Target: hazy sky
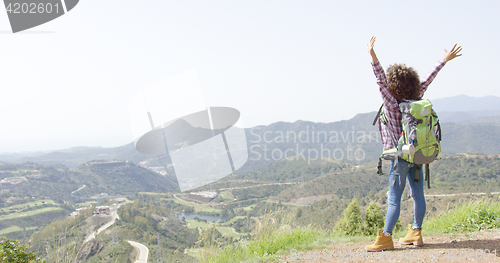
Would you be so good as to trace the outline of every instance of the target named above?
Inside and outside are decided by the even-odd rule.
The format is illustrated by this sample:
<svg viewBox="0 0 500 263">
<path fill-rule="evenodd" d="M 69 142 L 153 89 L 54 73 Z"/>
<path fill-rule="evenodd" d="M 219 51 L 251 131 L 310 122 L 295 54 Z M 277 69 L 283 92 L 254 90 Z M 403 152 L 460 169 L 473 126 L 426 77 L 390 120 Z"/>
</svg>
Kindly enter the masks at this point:
<svg viewBox="0 0 500 263">
<path fill-rule="evenodd" d="M 133 140 L 128 117 L 128 101 L 138 90 L 171 75 L 195 70 L 207 105 L 233 107 L 239 110 L 246 127 L 269 124 L 274 122 L 304 120 L 319 122 L 331 122 L 350 118 L 359 113 L 377 110 L 381 102 L 365 46 L 372 35 L 378 36 L 375 48 L 383 67 L 396 62 L 416 67 L 422 78 L 454 43 L 462 44 L 464 56 L 448 63 L 426 93 L 426 98 L 433 99 L 463 94 L 477 97 L 489 95 L 500 96 L 498 86 L 499 36 L 499 1 L 221 1 L 179 1 L 83 0 L 72 10 L 60 18 L 24 32 L 12 34 L 6 12 L 0 12 L 0 83 L 1 91 L 0 114 L 2 123 L 0 131 L 0 152 L 50 150 L 80 146 L 121 146 Z M 172 89 L 165 101 L 175 100 L 178 90 Z"/>
</svg>

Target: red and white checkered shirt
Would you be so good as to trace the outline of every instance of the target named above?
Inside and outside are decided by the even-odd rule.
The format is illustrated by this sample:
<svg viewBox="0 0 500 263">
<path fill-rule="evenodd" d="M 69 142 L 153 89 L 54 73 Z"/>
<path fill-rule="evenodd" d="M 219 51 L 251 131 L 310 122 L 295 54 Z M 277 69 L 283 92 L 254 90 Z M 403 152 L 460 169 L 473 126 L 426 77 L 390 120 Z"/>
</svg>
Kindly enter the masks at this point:
<svg viewBox="0 0 500 263">
<path fill-rule="evenodd" d="M 388 122 L 387 125 L 379 125 L 379 129 L 384 151 L 395 147 L 392 137 L 393 133 L 397 142 L 402 132 L 401 114 L 398 101 L 393 97 L 389 90 L 384 70 L 378 61 L 371 63 L 373 68 L 374 73 L 377 79 L 377 84 L 379 85 L 380 91 L 384 104 L 384 113 Z M 421 83 L 421 88 L 420 97 L 422 97 L 430 84 L 434 79 L 438 73 L 444 66 L 446 62 L 440 59 L 433 69 L 425 78 Z"/>
</svg>

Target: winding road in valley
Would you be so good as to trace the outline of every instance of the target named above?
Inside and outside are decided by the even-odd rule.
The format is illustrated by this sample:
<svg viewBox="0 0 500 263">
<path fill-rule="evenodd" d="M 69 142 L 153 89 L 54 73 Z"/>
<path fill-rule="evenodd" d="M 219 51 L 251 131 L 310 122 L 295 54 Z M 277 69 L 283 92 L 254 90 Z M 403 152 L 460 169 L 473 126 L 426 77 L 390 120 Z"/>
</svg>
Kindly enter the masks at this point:
<svg viewBox="0 0 500 263">
<path fill-rule="evenodd" d="M 91 233 L 85 240 L 84 243 L 85 243 L 95 238 L 95 234 L 96 235 L 103 231 L 115 223 L 116 219 L 119 219 L 119 217 L 116 211 L 112 211 L 111 214 L 112 220 L 107 223 L 101 227 L 95 232 Z"/>
<path fill-rule="evenodd" d="M 139 254 L 135 263 L 147 263 L 149 250 L 147 247 L 139 243 L 132 241 L 127 241 L 128 243 L 134 247 L 139 250 Z"/>
</svg>

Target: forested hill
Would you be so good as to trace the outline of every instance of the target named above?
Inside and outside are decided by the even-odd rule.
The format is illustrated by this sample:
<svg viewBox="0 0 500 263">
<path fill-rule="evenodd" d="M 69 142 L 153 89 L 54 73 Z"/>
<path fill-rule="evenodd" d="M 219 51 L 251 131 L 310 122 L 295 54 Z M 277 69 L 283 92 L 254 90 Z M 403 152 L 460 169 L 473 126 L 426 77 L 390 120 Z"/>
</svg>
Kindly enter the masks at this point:
<svg viewBox="0 0 500 263">
<path fill-rule="evenodd" d="M 288 202 L 313 196 L 332 196 L 343 199 L 349 199 L 355 197 L 362 197 L 376 194 L 380 191 L 387 188 L 387 179 L 390 161 L 384 161 L 384 175 L 380 176 L 376 174 L 377 163 L 375 161 L 359 165 L 344 163 L 333 160 L 320 160 L 312 162 L 291 159 L 278 161 L 267 165 L 259 169 L 225 179 L 220 182 L 226 181 L 230 182 L 236 180 L 243 181 L 247 180 L 259 184 L 284 183 L 295 183 L 281 190 L 270 193 L 275 199 Z M 492 192 L 498 191 L 500 187 L 500 155 L 466 154 L 455 154 L 453 155 L 445 155 L 430 165 L 431 181 L 431 189 L 426 189 L 427 192 L 438 193 Z M 256 191 L 252 187 L 247 191 Z"/>
<path fill-rule="evenodd" d="M 142 167 L 135 165 L 131 162 L 113 161 L 92 161 L 81 164 L 78 168 L 70 169 L 61 165 L 39 165 L 34 163 L 12 164 L 5 164 L 0 166 L 0 180 L 10 178 L 6 180 L 3 180 L 2 189 L 8 189 L 0 194 L 0 198 L 4 201 L 3 199 L 13 195 L 22 197 L 27 196 L 34 196 L 37 198 L 45 196 L 63 202 L 62 200 L 78 200 L 79 198 L 86 199 L 98 194 L 105 193 L 109 195 L 127 195 L 134 194 L 141 191 L 160 191 L 179 190 L 175 177 L 171 176 L 163 176 Z M 21 178 L 17 181 L 12 181 L 16 178 Z"/>
</svg>

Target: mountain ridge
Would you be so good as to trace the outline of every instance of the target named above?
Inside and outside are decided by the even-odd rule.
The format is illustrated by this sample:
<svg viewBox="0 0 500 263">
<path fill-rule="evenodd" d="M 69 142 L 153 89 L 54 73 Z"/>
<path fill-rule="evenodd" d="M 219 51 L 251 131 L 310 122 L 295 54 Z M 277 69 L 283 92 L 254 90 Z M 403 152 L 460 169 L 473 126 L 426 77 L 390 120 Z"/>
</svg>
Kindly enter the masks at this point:
<svg viewBox="0 0 500 263">
<path fill-rule="evenodd" d="M 377 112 L 357 113 L 352 119 L 326 123 L 301 120 L 293 122 L 280 121 L 267 125 L 261 125 L 245 129 L 246 133 L 249 152 L 249 161 L 239 170 L 246 171 L 258 168 L 274 160 L 292 156 L 305 159 L 305 152 L 311 158 L 324 153 L 339 160 L 361 163 L 378 158 L 382 149 L 378 132 L 378 127 L 371 125 Z M 488 101 L 500 104 L 500 98 L 493 96 L 478 98 L 462 95 L 452 97 L 432 100 L 443 124 L 443 136 L 442 149 L 445 154 L 472 152 L 479 152 L 487 154 L 497 154 L 500 146 L 500 106 L 496 106 L 499 110 L 485 110 L 492 105 Z M 170 162 L 163 160 L 166 155 L 150 155 L 141 153 L 135 150 L 134 142 L 122 146 L 109 148 L 95 147 L 74 147 L 43 154 L 38 153 L 28 157 L 18 153 L 10 155 L 6 154 L 0 154 L 0 161 L 16 163 L 31 162 L 42 164 L 62 164 L 71 168 L 76 167 L 82 163 L 97 159 L 110 160 L 130 161 L 138 164 L 143 162 L 147 166 L 169 166 Z M 441 112 L 440 109 L 454 101 L 454 105 L 466 104 L 479 111 L 462 112 L 446 111 Z M 356 160 L 353 154 L 356 150 L 360 160 Z M 455 105 L 449 109 L 456 109 Z"/>
</svg>

